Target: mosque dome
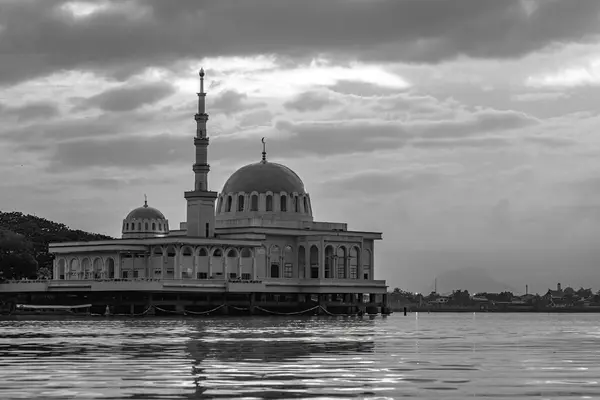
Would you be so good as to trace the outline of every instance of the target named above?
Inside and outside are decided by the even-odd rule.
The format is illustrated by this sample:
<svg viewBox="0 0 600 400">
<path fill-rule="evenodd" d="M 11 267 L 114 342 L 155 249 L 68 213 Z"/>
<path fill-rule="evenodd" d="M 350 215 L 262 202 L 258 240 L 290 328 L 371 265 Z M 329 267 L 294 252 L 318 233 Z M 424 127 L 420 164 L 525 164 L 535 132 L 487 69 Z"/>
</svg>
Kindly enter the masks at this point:
<svg viewBox="0 0 600 400">
<path fill-rule="evenodd" d="M 303 182 L 297 174 L 289 168 L 281 164 L 264 161 L 251 164 L 242 167 L 232 174 L 225 184 L 222 191 L 222 194 L 243 192 L 248 193 L 254 192 L 261 193 L 271 192 L 276 193 L 282 192 L 304 194 L 305 191 Z"/>
<path fill-rule="evenodd" d="M 216 220 L 223 226 L 229 226 L 230 222 L 236 226 L 240 226 L 249 221 L 259 219 L 267 219 L 272 222 L 277 221 L 284 221 L 288 224 L 296 224 L 302 222 L 312 222 L 313 220 L 310 198 L 300 177 L 292 170 L 284 165 L 266 161 L 266 152 L 263 146 L 262 161 L 244 166 L 235 171 L 226 182 L 218 198 L 216 213 Z"/>
<path fill-rule="evenodd" d="M 139 207 L 133 210 L 127 215 L 126 219 L 162 219 L 162 220 L 166 219 L 164 215 L 160 211 L 155 208 L 147 206 L 147 202 L 141 207 Z"/>
<path fill-rule="evenodd" d="M 141 238 L 166 236 L 169 232 L 168 221 L 165 217 L 164 214 L 155 208 L 149 207 L 146 200 L 143 206 L 136 208 L 129 213 L 123 221 L 122 238 Z"/>
</svg>

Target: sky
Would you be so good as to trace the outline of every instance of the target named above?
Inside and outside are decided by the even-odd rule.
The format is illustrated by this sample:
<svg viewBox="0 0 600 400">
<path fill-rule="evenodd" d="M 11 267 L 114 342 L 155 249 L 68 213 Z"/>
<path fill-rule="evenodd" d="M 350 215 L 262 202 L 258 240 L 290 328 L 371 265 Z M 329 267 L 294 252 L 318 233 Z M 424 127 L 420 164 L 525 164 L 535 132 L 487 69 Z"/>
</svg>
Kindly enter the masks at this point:
<svg viewBox="0 0 600 400">
<path fill-rule="evenodd" d="M 383 232 L 384 240 L 376 243 L 375 277 L 405 290 L 429 292 L 437 278 L 437 289 L 502 290 L 541 292 L 557 285 L 600 289 L 600 2 L 596 0 L 180 0 L 66 1 L 44 0 L 0 0 L 0 210 L 34 214 L 75 228 L 119 237 L 123 218 L 148 195 L 149 204 L 160 209 L 174 226 L 185 219 L 184 191 L 193 189 L 194 136 L 199 67 L 206 70 L 210 173 L 209 188 L 219 192 L 229 175 L 241 166 L 261 159 L 261 136 L 266 138 L 269 160 L 286 164 L 300 175 L 311 198 L 316 221 L 348 222 L 350 230 Z"/>
</svg>

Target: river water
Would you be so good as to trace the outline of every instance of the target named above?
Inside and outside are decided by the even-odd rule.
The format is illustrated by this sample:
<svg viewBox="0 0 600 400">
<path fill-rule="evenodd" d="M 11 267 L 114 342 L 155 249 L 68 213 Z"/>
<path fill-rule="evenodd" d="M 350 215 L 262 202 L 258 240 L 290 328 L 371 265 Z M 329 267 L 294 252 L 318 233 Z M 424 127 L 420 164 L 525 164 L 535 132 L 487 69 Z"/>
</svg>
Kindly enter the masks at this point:
<svg viewBox="0 0 600 400">
<path fill-rule="evenodd" d="M 421 399 L 453 399 L 476 398 L 512 399 L 600 398 L 600 314 L 426 314 L 420 313 L 371 319 L 318 317 L 286 318 L 231 317 L 192 319 L 104 319 L 0 320 L 0 399 L 102 398 L 107 399 L 179 399 L 214 398 L 277 399 L 296 398 L 329 399 L 339 398 L 394 399 L 406 397 Z"/>
</svg>

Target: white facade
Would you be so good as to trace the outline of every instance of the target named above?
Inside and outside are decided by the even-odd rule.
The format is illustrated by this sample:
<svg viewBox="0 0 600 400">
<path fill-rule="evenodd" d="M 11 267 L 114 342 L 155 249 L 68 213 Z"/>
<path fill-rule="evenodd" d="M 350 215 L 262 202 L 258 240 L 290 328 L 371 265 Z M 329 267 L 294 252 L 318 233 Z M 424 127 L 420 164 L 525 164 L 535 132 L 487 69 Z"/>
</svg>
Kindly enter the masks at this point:
<svg viewBox="0 0 600 400">
<path fill-rule="evenodd" d="M 381 233 L 349 231 L 346 224 L 314 221 L 311 199 L 298 175 L 283 165 L 267 161 L 265 148 L 259 162 L 242 167 L 231 176 L 219 194 L 208 190 L 208 135 L 206 129 L 205 97 L 202 70 L 198 112 L 195 117 L 197 129 L 194 141 L 196 152 L 194 191 L 184 193 L 188 203 L 187 221 L 182 223 L 179 230 L 170 230 L 167 219 L 156 209 L 145 205 L 132 211 L 123 221 L 123 238 L 105 241 L 50 244 L 50 251 L 55 255 L 53 280 L 58 281 L 98 281 L 117 280 L 174 281 L 208 286 L 217 282 L 258 281 L 281 282 L 280 286 L 300 290 L 304 284 L 339 287 L 347 292 L 354 288 L 359 292 L 380 292 L 386 288 L 384 281 L 375 281 L 374 240 L 381 240 Z"/>
</svg>

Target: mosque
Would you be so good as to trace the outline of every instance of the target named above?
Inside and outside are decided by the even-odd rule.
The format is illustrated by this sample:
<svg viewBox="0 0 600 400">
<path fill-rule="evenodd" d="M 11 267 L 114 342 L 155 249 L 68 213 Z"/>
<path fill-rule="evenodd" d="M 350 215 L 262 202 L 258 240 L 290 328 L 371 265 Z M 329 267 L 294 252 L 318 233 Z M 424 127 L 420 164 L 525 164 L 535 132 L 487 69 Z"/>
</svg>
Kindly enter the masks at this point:
<svg viewBox="0 0 600 400">
<path fill-rule="evenodd" d="M 194 188 L 184 193 L 187 204 L 187 219 L 174 228 L 162 212 L 148 204 L 147 198 L 141 207 L 133 209 L 122 221 L 122 235 L 120 239 L 86 242 L 51 243 L 48 250 L 55 256 L 52 280 L 31 291 L 97 293 L 85 298 L 96 307 L 110 303 L 113 310 L 128 304 L 127 311 L 146 310 L 153 304 L 158 310 L 187 313 L 202 313 L 212 308 L 239 305 L 238 309 L 259 308 L 299 313 L 315 307 L 328 313 L 337 308 L 345 312 L 384 312 L 387 301 L 387 286 L 384 280 L 374 280 L 374 241 L 383 239 L 381 233 L 348 230 L 347 223 L 323 222 L 313 220 L 313 204 L 301 178 L 287 166 L 268 161 L 264 137 L 262 156 L 257 162 L 241 167 L 230 176 L 219 193 L 209 190 L 208 178 L 210 169 L 208 162 L 209 137 L 207 129 L 206 94 L 204 90 L 204 70 L 200 70 L 196 132 L 193 141 L 195 147 Z"/>
</svg>

